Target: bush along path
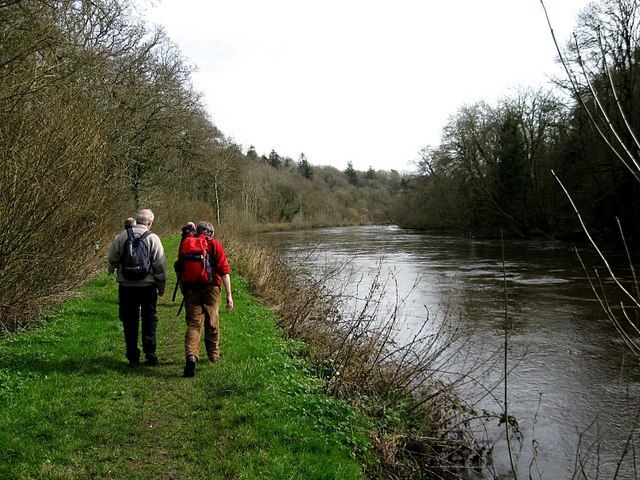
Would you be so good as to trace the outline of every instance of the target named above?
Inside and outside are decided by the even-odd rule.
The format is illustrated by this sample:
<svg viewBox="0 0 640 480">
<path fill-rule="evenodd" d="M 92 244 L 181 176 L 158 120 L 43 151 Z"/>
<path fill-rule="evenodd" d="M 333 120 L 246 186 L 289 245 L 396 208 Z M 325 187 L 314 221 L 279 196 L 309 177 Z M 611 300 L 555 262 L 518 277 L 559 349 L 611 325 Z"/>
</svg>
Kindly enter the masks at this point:
<svg viewBox="0 0 640 480">
<path fill-rule="evenodd" d="M 78 297 L 57 308 L 42 327 L 0 340 L 0 479 L 54 478 L 59 479 L 110 478 L 135 479 L 264 479 L 362 478 L 362 459 L 368 457 L 367 423 L 348 406 L 325 396 L 301 354 L 305 345 L 281 339 L 275 314 L 252 298 L 243 278 L 233 277 L 235 310 L 221 313 L 221 361 L 214 364 L 201 359 L 195 378 L 182 379 L 184 316 L 176 317 L 178 302 L 170 303 L 170 287 L 158 306 L 158 366 L 130 368 L 124 356 L 124 340 L 117 314 L 117 286 L 113 278 L 104 275 L 86 285 Z M 177 248 L 177 238 L 164 242 L 171 265 Z"/>
</svg>

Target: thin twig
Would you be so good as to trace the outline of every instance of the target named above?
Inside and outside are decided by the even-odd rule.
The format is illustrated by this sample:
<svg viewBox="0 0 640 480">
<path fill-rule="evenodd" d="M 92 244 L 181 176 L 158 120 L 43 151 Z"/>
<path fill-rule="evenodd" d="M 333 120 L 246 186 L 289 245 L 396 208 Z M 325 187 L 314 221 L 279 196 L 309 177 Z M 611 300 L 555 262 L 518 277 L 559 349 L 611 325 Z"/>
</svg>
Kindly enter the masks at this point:
<svg viewBox="0 0 640 480">
<path fill-rule="evenodd" d="M 553 175 L 563 190 L 577 216 L 580 223 L 588 239 L 604 263 L 608 271 L 610 276 L 621 290 L 625 293 L 638 308 L 640 308 L 640 302 L 622 285 L 613 271 L 609 263 L 590 234 L 583 220 L 581 215 L 574 202 L 571 196 L 553 169 L 551 171 Z"/>
<path fill-rule="evenodd" d="M 515 480 L 518 478 L 513 455 L 509 429 L 508 396 L 508 357 L 509 335 L 509 328 L 510 330 L 508 311 L 508 293 L 506 273 L 505 248 L 503 231 L 501 228 L 502 267 L 503 273 L 504 299 L 504 360 L 504 419 L 506 434 L 506 438 L 511 470 Z"/>
</svg>

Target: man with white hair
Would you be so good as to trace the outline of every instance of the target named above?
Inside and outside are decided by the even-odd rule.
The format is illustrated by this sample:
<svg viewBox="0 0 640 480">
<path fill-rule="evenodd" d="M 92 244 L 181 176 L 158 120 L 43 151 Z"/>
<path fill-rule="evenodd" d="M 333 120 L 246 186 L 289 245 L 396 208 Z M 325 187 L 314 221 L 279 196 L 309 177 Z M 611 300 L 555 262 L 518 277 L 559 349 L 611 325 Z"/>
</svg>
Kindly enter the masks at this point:
<svg viewBox="0 0 640 480">
<path fill-rule="evenodd" d="M 151 231 L 154 220 L 154 213 L 148 209 L 142 209 L 135 216 L 136 223 L 119 233 L 113 240 L 108 258 L 110 274 L 117 270 L 117 280 L 119 284 L 119 316 L 123 326 L 126 348 L 126 356 L 131 366 L 140 365 L 140 350 L 138 346 L 138 332 L 140 321 L 142 326 L 142 346 L 147 365 L 157 365 L 158 361 L 156 353 L 157 298 L 164 294 L 166 282 L 166 263 L 163 246 L 158 236 Z"/>
</svg>

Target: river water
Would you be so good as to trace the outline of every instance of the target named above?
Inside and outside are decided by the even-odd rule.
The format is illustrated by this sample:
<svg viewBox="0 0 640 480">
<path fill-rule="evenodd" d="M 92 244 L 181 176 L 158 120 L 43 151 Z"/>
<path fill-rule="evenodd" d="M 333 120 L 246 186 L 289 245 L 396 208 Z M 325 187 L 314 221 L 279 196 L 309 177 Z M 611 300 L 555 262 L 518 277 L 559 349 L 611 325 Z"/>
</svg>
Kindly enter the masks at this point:
<svg viewBox="0 0 640 480">
<path fill-rule="evenodd" d="M 303 262 L 319 275 L 328 265 L 341 265 L 341 273 L 328 281 L 358 297 L 378 275 L 386 286 L 384 302 L 390 310 L 401 299 L 401 320 L 397 333 L 399 341 L 407 338 L 427 320 L 435 328 L 447 318 L 472 337 L 463 350 L 456 350 L 450 364 L 451 371 L 464 373 L 482 361 L 483 368 L 472 375 L 482 384 L 461 383 L 460 395 L 480 409 L 499 411 L 502 398 L 503 350 L 505 320 L 504 272 L 506 272 L 508 318 L 512 325 L 509 341 L 509 382 L 508 396 L 510 413 L 518 420 L 523 439 L 515 444 L 518 478 L 540 478 L 556 480 L 573 478 L 578 447 L 585 449 L 599 439 L 585 465 L 586 478 L 611 479 L 630 429 L 629 411 L 636 413 L 640 396 L 639 366 L 601 310 L 571 245 L 548 242 L 509 241 L 505 243 L 504 268 L 501 242 L 436 235 L 384 226 L 348 227 L 264 234 L 258 237 L 259 242 L 283 249 L 293 265 Z M 495 470 L 501 475 L 509 472 L 505 443 L 495 420 L 488 424 L 488 433 L 496 443 L 494 454 Z M 617 478 L 635 478 L 628 461 Z M 596 261 L 591 252 L 585 251 L 588 263 Z M 490 387 L 497 398 L 481 394 Z"/>
</svg>

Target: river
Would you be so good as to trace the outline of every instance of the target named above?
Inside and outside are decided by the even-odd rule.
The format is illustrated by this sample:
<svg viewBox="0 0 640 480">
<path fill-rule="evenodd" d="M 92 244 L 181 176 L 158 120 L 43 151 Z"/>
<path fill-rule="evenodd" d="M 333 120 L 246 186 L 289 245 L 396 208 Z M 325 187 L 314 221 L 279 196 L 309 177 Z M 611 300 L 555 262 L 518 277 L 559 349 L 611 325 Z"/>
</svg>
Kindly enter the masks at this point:
<svg viewBox="0 0 640 480">
<path fill-rule="evenodd" d="M 261 243 L 282 249 L 293 264 L 303 262 L 318 274 L 328 265 L 341 264 L 345 273 L 332 279 L 336 286 L 346 283 L 347 290 L 354 295 L 356 287 L 365 290 L 378 272 L 387 280 L 383 302 L 392 308 L 398 297 L 402 300 L 401 322 L 397 333 L 398 339 L 407 339 L 427 318 L 436 326 L 445 316 L 471 335 L 467 347 L 452 359 L 451 368 L 463 373 L 475 362 L 501 358 L 504 339 L 505 311 L 503 274 L 507 273 L 508 319 L 513 324 L 509 340 L 509 382 L 508 396 L 510 412 L 518 421 L 523 440 L 516 444 L 516 461 L 520 478 L 538 478 L 537 467 L 546 480 L 570 479 L 574 473 L 578 443 L 585 449 L 597 436 L 599 445 L 586 466 L 587 478 L 611 479 L 629 432 L 629 405 L 637 411 L 640 394 L 639 366 L 599 307 L 572 246 L 556 242 L 506 241 L 504 263 L 501 241 L 450 237 L 384 226 L 367 226 L 270 233 L 257 237 Z M 488 428 L 496 444 L 494 459 L 497 473 L 505 474 L 509 471 L 505 445 L 495 420 Z M 481 389 L 467 383 L 460 386 L 460 394 L 479 407 L 497 411 L 501 408 L 491 396 L 482 398 Z M 502 361 L 475 375 L 502 400 Z M 618 479 L 634 478 L 631 468 L 625 465 Z M 589 263 L 597 260 L 586 250 Z M 538 466 L 531 465 L 535 456 Z"/>
</svg>

